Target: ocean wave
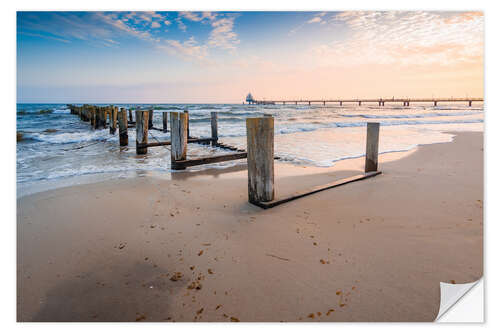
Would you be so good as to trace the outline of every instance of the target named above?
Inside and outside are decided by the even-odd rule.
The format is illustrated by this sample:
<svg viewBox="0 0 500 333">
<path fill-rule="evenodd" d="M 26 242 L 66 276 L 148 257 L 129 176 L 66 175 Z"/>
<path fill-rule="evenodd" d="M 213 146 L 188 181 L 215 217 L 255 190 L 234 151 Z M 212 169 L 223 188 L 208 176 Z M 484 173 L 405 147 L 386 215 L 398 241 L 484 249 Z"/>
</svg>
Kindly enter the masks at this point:
<svg viewBox="0 0 500 333">
<path fill-rule="evenodd" d="M 178 106 L 156 106 L 152 109 L 157 110 L 178 110 L 183 111 L 185 108 Z"/>
<path fill-rule="evenodd" d="M 70 109 L 55 109 L 54 108 L 53 113 L 58 114 L 70 114 L 71 110 L 70 112 Z"/>
<path fill-rule="evenodd" d="M 43 142 L 57 144 L 63 144 L 84 142 L 95 141 L 99 140 L 100 141 L 105 140 L 110 138 L 109 129 L 104 129 L 100 130 L 85 132 L 75 132 L 57 133 L 59 132 L 52 133 L 42 132 L 30 133 L 26 133 L 25 136 L 28 139 Z"/>
</svg>

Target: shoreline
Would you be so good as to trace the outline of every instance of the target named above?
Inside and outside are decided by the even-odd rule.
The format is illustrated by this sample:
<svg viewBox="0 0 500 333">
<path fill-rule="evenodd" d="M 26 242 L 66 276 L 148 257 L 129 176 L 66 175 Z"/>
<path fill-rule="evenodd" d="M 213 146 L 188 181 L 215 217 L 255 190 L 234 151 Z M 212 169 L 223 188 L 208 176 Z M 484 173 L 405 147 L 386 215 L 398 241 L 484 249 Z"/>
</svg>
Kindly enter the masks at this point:
<svg viewBox="0 0 500 333">
<path fill-rule="evenodd" d="M 231 321 L 231 318 L 248 321 L 433 321 L 439 310 L 439 282 L 469 283 L 482 277 L 483 132 L 456 132 L 452 142 L 423 145 L 406 152 L 383 154 L 379 157 L 379 168 L 384 173 L 375 178 L 318 193 L 265 211 L 249 204 L 246 199 L 246 167 L 241 170 L 216 169 L 121 179 L 61 188 L 18 197 L 18 321 Z M 363 158 L 338 161 L 331 169 L 275 164 L 277 197 L 308 187 L 356 174 L 363 168 Z M 175 281 L 171 281 L 177 272 L 183 275 Z"/>
<path fill-rule="evenodd" d="M 186 174 L 186 178 L 195 177 L 201 175 L 222 176 L 225 174 L 246 170 L 246 162 L 241 161 L 236 165 L 223 166 L 213 165 L 206 165 L 199 169 L 194 168 L 180 171 L 170 170 L 130 170 L 126 171 L 120 170 L 112 172 L 108 171 L 62 177 L 57 179 L 45 180 L 39 180 L 35 182 L 28 182 L 16 183 L 16 198 L 19 199 L 23 197 L 47 191 L 69 187 L 104 182 L 111 180 L 124 179 L 133 179 L 139 177 L 158 177 L 162 179 L 169 180 L 176 178 L 173 174 Z M 293 162 L 284 160 L 282 161 L 276 160 L 275 165 L 282 172 L 289 174 L 309 174 L 328 173 L 352 168 L 362 171 L 364 167 L 364 156 L 354 156 L 332 161 L 333 165 L 326 167 L 305 164 L 301 165 Z M 424 143 L 412 148 L 406 150 L 383 152 L 379 153 L 379 160 L 382 162 L 387 162 L 399 159 L 413 153 L 421 147 L 428 144 Z M 246 178 L 246 174 L 238 176 Z M 443 132 L 455 135 L 457 133 Z"/>
<path fill-rule="evenodd" d="M 125 179 L 132 179 L 142 177 L 154 177 L 166 180 L 170 180 L 183 177 L 178 175 L 186 175 L 185 178 L 199 177 L 203 175 L 208 176 L 220 176 L 246 170 L 246 163 L 242 164 L 230 166 L 222 166 L 206 165 L 200 170 L 184 170 L 180 171 L 170 170 L 161 171 L 151 170 L 128 170 L 125 174 L 117 172 L 106 172 L 64 177 L 58 179 L 39 181 L 35 183 L 16 183 L 16 199 L 48 191 L 77 186 L 105 182 L 112 180 Z M 334 165 L 329 167 L 322 167 L 310 165 L 299 165 L 291 162 L 275 160 L 275 166 L 287 174 L 311 174 L 328 173 L 353 168 L 357 170 L 363 171 L 364 164 L 364 156 L 360 157 L 349 157 L 334 161 Z M 411 154 L 418 150 L 420 146 L 429 144 L 422 144 L 417 147 L 406 150 L 379 153 L 379 161 L 386 162 L 396 160 Z M 241 178 L 247 175 L 237 174 Z"/>
</svg>

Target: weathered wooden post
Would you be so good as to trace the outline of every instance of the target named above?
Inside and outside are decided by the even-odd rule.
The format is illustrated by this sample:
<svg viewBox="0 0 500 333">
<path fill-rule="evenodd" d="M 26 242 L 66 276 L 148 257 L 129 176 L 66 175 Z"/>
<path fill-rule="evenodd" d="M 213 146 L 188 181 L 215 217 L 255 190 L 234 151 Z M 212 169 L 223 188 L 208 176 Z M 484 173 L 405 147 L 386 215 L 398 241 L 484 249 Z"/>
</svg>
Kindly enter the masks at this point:
<svg viewBox="0 0 500 333">
<path fill-rule="evenodd" d="M 153 128 L 153 110 L 149 110 L 148 113 L 148 128 L 151 129 Z"/>
<path fill-rule="evenodd" d="M 106 116 L 105 109 L 102 107 L 98 107 L 96 114 L 96 122 L 95 127 L 96 129 L 105 128 L 106 126 Z"/>
<path fill-rule="evenodd" d="M 170 117 L 171 121 L 171 168 L 174 170 L 181 170 L 186 168 L 177 164 L 176 165 L 176 161 L 185 160 L 187 156 L 188 125 L 188 115 L 186 112 L 182 113 L 177 112 L 173 112 Z"/>
<path fill-rule="evenodd" d="M 148 120 L 149 112 L 145 111 L 136 110 L 136 154 L 147 154 L 147 147 L 142 146 L 148 143 Z"/>
<path fill-rule="evenodd" d="M 130 110 L 128 111 L 129 115 L 129 121 L 132 122 L 133 122 L 133 115 L 132 110 Z"/>
<path fill-rule="evenodd" d="M 107 107 L 106 106 L 106 111 L 107 115 L 108 115 L 106 119 L 110 120 L 109 121 L 108 123 L 110 128 L 112 126 L 113 112 L 114 106 L 112 105 Z"/>
<path fill-rule="evenodd" d="M 92 106 L 90 110 L 91 114 L 90 113 L 91 121 L 91 125 L 93 129 L 96 129 L 97 118 L 97 114 L 96 107 L 94 106 Z"/>
<path fill-rule="evenodd" d="M 184 110 L 184 112 L 187 116 L 187 138 L 191 137 L 190 136 L 189 121 L 189 112 L 188 110 Z"/>
<path fill-rule="evenodd" d="M 128 130 L 127 115 L 127 111 L 123 108 L 121 108 L 119 113 L 118 116 L 119 134 L 119 138 L 120 146 L 128 146 Z"/>
<path fill-rule="evenodd" d="M 367 122 L 366 149 L 365 168 L 365 172 L 377 171 L 378 167 L 378 157 L 379 135 L 379 130 L 380 124 L 373 122 Z"/>
<path fill-rule="evenodd" d="M 113 106 L 111 107 L 110 120 L 110 134 L 115 134 L 116 130 L 117 123 L 117 119 L 118 107 Z"/>
<path fill-rule="evenodd" d="M 211 136 L 212 140 L 211 143 L 214 147 L 218 140 L 218 131 L 217 116 L 217 112 L 211 112 Z"/>
<path fill-rule="evenodd" d="M 101 107 L 101 122 L 102 128 L 107 128 L 107 111 L 108 107 Z"/>
<path fill-rule="evenodd" d="M 162 115 L 163 131 L 164 132 L 168 132 L 168 112 L 163 112 Z"/>
<path fill-rule="evenodd" d="M 260 118 L 246 118 L 247 140 L 247 153 L 248 175 L 248 197 L 250 203 L 266 202 L 274 199 L 274 117 L 264 117 Z"/>
</svg>

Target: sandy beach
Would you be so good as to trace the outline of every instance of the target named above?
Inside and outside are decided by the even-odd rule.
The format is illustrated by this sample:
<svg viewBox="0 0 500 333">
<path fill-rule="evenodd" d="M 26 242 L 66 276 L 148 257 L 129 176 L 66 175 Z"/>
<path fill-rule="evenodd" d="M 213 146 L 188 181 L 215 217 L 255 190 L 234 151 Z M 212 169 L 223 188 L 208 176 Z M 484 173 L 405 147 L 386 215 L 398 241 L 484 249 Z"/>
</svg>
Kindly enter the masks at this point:
<svg viewBox="0 0 500 333">
<path fill-rule="evenodd" d="M 433 321 L 439 310 L 440 293 L 439 282 L 462 283 L 475 281 L 483 275 L 483 133 L 457 133 L 453 142 L 421 146 L 411 152 L 380 155 L 379 169 L 384 173 L 374 178 L 321 192 L 265 211 L 247 202 L 247 171 L 241 168 L 174 173 L 171 178 L 148 176 L 67 187 L 24 196 L 17 200 L 17 320 L 22 321 L 274 321 L 301 322 L 324 321 Z M 331 168 L 308 168 L 275 163 L 277 197 L 299 190 L 357 174 L 363 170 L 364 158 L 341 161 Z"/>
</svg>

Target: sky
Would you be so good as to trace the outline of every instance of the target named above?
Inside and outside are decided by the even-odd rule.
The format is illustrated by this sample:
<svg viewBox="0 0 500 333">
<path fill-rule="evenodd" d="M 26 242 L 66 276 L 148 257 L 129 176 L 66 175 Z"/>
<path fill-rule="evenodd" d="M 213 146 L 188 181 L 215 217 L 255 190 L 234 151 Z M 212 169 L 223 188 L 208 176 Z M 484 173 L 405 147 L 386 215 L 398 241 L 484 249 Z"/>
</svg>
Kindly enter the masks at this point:
<svg viewBox="0 0 500 333">
<path fill-rule="evenodd" d="M 347 12 L 17 12 L 17 102 L 25 103 L 241 103 L 249 92 L 257 99 L 299 99 L 409 97 L 483 97 L 484 18 L 481 12 L 372 11 Z"/>
</svg>

